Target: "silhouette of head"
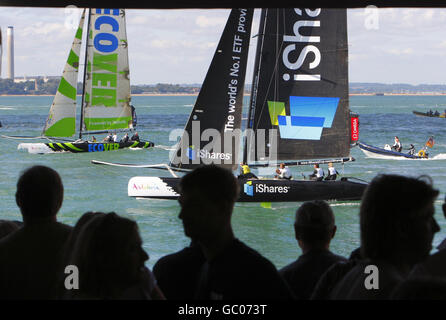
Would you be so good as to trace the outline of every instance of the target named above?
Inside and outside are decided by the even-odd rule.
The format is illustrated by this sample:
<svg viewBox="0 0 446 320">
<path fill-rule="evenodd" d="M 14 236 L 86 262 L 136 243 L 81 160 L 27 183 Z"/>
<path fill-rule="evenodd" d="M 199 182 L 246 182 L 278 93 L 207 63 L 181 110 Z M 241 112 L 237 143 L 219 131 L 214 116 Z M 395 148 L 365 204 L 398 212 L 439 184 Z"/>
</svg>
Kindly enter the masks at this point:
<svg viewBox="0 0 446 320">
<path fill-rule="evenodd" d="M 186 236 L 202 241 L 216 237 L 226 228 L 230 228 L 230 224 L 231 216 L 234 204 L 239 194 L 239 189 L 237 181 L 232 172 L 223 168 L 213 165 L 206 165 L 198 168 L 184 176 L 180 181 L 179 187 L 180 193 L 179 202 L 181 206 L 179 217 L 183 222 L 184 231 Z"/>
<path fill-rule="evenodd" d="M 314 164 L 314 168 L 319 168 L 319 164 Z"/>
<path fill-rule="evenodd" d="M 81 229 L 74 246 L 73 253 L 70 261 L 79 268 L 80 279 L 79 286 L 83 293 L 93 297 L 108 298 L 117 297 L 122 291 L 138 282 L 145 261 L 148 260 L 148 256 L 142 248 L 142 243 L 136 222 L 120 216 L 113 212 L 109 213 L 95 213 L 91 216 L 86 218 L 88 220 Z"/>
<path fill-rule="evenodd" d="M 33 166 L 23 172 L 17 183 L 16 202 L 23 216 L 30 219 L 54 216 L 56 215 L 62 205 L 64 192 L 62 181 L 58 173 L 54 170 L 45 166 Z"/>
<path fill-rule="evenodd" d="M 281 163 L 280 166 L 281 169 L 285 168 L 285 164 L 283 163 Z"/>
<path fill-rule="evenodd" d="M 360 209 L 361 255 L 365 258 L 385 260 L 398 265 L 410 266 L 424 259 L 429 253 L 432 247 L 432 242 L 434 234 L 439 231 L 439 227 L 434 217 L 434 201 L 439 192 L 432 188 L 431 184 L 425 181 L 423 177 L 413 178 L 396 175 L 379 175 L 370 182 L 363 196 Z"/>
<path fill-rule="evenodd" d="M 296 239 L 308 247 L 315 248 L 324 248 L 331 240 L 336 232 L 335 219 L 333 212 L 329 205 L 325 201 L 317 200 L 315 201 L 308 201 L 303 203 L 296 212 L 294 227 Z"/>
<path fill-rule="evenodd" d="M 328 163 L 328 167 L 333 167 L 333 163 L 329 162 L 331 163 Z"/>
</svg>

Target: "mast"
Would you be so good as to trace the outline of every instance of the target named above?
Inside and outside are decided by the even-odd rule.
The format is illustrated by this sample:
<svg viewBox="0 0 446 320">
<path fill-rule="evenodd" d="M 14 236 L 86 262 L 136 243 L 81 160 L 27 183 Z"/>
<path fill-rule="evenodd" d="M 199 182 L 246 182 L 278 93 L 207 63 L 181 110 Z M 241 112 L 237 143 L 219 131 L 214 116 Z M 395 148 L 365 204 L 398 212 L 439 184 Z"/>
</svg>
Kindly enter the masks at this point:
<svg viewBox="0 0 446 320">
<path fill-rule="evenodd" d="M 268 12 L 268 8 L 262 9 L 259 28 L 259 37 L 256 50 L 256 54 L 252 84 L 250 101 L 247 120 L 247 124 L 246 128 L 250 130 L 253 126 L 253 123 L 252 123 L 254 115 L 257 95 L 258 82 L 260 70 L 261 60 L 260 58 L 262 54 L 264 41 L 265 31 L 265 21 L 267 17 Z M 246 132 L 244 139 L 243 160 L 244 163 L 247 163 L 248 151 L 248 147 L 247 143 L 248 139 Z"/>
<path fill-rule="evenodd" d="M 87 58 L 88 46 L 90 30 L 91 9 L 88 9 L 88 16 L 87 25 L 86 40 L 85 51 L 84 64 L 83 85 L 82 97 L 81 108 L 80 116 L 79 133 L 79 139 L 82 139 L 82 133 L 84 117 L 84 111 L 83 113 L 84 108 L 85 92 L 86 86 L 86 82 L 87 66 L 88 62 Z"/>
</svg>

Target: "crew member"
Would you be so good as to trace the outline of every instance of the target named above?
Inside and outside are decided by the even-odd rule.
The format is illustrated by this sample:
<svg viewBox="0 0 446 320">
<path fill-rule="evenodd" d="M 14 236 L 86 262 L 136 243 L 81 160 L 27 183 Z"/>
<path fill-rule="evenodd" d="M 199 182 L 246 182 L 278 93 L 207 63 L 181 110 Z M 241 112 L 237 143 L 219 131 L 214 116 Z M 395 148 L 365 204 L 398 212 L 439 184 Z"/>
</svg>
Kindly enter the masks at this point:
<svg viewBox="0 0 446 320">
<path fill-rule="evenodd" d="M 334 167 L 332 162 L 328 163 L 328 172 L 329 170 L 327 177 L 326 176 L 325 180 L 336 180 L 338 172 Z"/>
<path fill-rule="evenodd" d="M 112 142 L 113 140 L 113 138 L 111 132 L 103 139 L 103 142 Z"/>
<path fill-rule="evenodd" d="M 274 177 L 280 179 L 285 179 L 290 180 L 292 176 L 290 171 L 288 167 L 283 163 L 281 163 L 279 168 L 277 169 L 276 170 L 277 175 Z"/>
<path fill-rule="evenodd" d="M 393 149 L 398 152 L 401 152 L 402 149 L 402 145 L 398 137 L 396 136 L 395 135 L 394 141 L 394 145 L 392 146 L 392 150 Z"/>
<path fill-rule="evenodd" d="M 92 142 L 97 142 L 96 138 L 94 137 L 96 136 L 92 136 Z"/>
<path fill-rule="evenodd" d="M 324 177 L 324 172 L 322 168 L 320 168 L 319 164 L 314 164 L 314 169 L 313 174 L 309 175 L 310 180 L 318 181 L 322 181 Z"/>
<path fill-rule="evenodd" d="M 240 173 L 237 178 L 240 179 L 258 179 L 258 177 L 250 171 L 250 169 L 248 165 L 244 162 L 243 161 L 240 165 Z"/>
<path fill-rule="evenodd" d="M 114 132 L 112 139 L 113 142 L 118 142 L 118 138 L 116 132 Z"/>
<path fill-rule="evenodd" d="M 410 155 L 414 155 L 415 153 L 415 148 L 413 144 L 410 144 L 410 149 L 409 147 L 408 154 Z"/>
<path fill-rule="evenodd" d="M 136 141 L 140 142 L 140 140 L 139 136 L 137 132 L 135 132 L 135 133 L 131 138 L 132 141 Z"/>
<path fill-rule="evenodd" d="M 120 142 L 125 143 L 129 141 L 129 138 L 128 133 L 125 133 L 124 137 L 122 138 Z"/>
</svg>

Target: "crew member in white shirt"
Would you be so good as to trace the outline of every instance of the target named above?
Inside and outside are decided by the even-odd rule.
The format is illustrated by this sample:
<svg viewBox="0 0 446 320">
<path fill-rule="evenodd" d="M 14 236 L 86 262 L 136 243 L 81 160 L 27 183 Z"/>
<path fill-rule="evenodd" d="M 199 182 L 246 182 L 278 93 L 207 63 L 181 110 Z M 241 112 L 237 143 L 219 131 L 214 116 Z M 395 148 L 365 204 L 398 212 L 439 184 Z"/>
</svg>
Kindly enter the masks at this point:
<svg viewBox="0 0 446 320">
<path fill-rule="evenodd" d="M 328 176 L 324 179 L 327 180 L 336 180 L 338 172 L 337 171 L 334 167 L 332 163 L 328 163 Z"/>
<path fill-rule="evenodd" d="M 321 181 L 323 180 L 324 176 L 324 172 L 322 168 L 320 168 L 319 164 L 314 164 L 314 170 L 313 174 L 309 175 L 310 180 Z"/>
<path fill-rule="evenodd" d="M 275 176 L 276 178 L 281 179 L 286 179 L 290 180 L 292 176 L 290 171 L 288 167 L 283 163 L 281 163 L 280 166 L 280 168 L 276 169 L 276 173 L 279 174 Z"/>
<path fill-rule="evenodd" d="M 394 141 L 394 145 L 392 146 L 392 150 L 393 149 L 398 152 L 401 152 L 402 149 L 402 145 L 398 137 L 396 136 L 395 135 Z"/>
</svg>

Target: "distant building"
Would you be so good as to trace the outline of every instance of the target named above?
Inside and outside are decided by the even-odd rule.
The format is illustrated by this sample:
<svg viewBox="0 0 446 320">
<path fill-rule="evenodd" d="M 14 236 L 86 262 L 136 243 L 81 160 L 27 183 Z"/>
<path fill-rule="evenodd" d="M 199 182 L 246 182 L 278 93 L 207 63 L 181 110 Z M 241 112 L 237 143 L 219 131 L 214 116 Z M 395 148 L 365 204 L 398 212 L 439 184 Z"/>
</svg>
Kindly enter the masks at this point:
<svg viewBox="0 0 446 320">
<path fill-rule="evenodd" d="M 9 79 L 14 79 L 14 45 L 13 32 L 13 28 L 12 26 L 8 26 L 7 33 L 7 73 L 6 78 Z"/>
<path fill-rule="evenodd" d="M 44 83 L 49 82 L 47 81 L 55 79 L 58 80 L 60 79 L 60 76 L 26 76 L 26 75 L 22 77 L 15 77 L 14 80 L 15 83 L 21 83 L 29 81 L 33 81 L 37 83 L 37 80 L 43 80 Z"/>
<path fill-rule="evenodd" d="M 0 30 L 0 77 L 1 79 L 1 75 L 2 59 L 2 36 L 1 27 Z"/>
</svg>

